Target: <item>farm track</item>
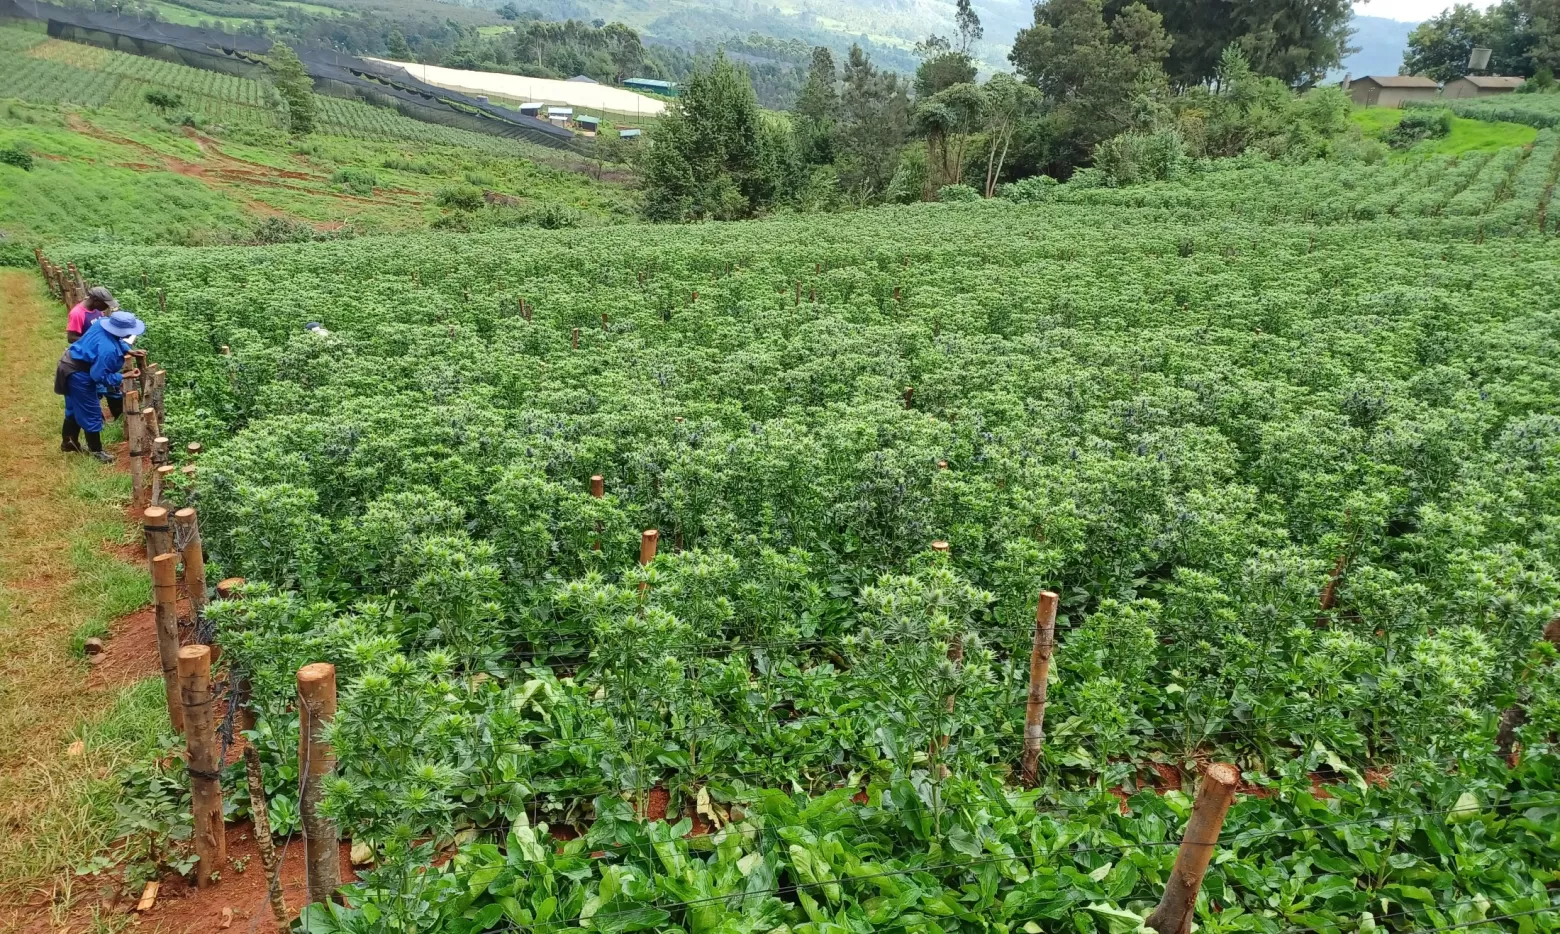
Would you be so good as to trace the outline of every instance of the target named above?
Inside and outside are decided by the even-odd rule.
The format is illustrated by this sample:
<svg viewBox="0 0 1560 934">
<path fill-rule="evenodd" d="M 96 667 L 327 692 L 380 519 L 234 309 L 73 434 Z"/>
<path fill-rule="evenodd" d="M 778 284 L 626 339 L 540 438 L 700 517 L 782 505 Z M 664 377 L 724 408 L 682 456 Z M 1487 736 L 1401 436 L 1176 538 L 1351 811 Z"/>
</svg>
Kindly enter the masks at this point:
<svg viewBox="0 0 1560 934">
<path fill-rule="evenodd" d="M 59 399 L 52 394 L 51 371 L 63 345 L 63 309 L 47 296 L 36 276 L 16 270 L 0 271 L 0 395 L 0 931 L 12 930 L 18 921 L 36 919 L 60 893 L 56 878 L 100 843 L 85 791 L 107 776 L 115 761 L 115 750 L 70 746 L 83 723 L 97 719 L 113 705 L 123 687 L 157 671 L 156 662 L 125 651 L 114 665 L 92 670 L 70 652 L 71 635 L 92 619 L 101 603 L 81 565 L 84 544 L 89 561 L 116 562 L 107 538 L 127 533 L 121 505 L 100 495 L 83 496 L 84 488 L 104 489 L 104 468 L 84 458 L 58 453 Z"/>
<path fill-rule="evenodd" d="M 63 345 L 63 311 L 30 272 L 2 270 L 0 278 L 0 402 L 0 728 L 0 934 L 32 934 L 92 930 L 91 909 L 100 906 L 112 916 L 132 907 L 106 877 L 73 878 L 73 866 L 110 843 L 111 823 L 94 814 L 87 794 L 123 764 L 119 750 L 73 745 L 84 725 L 103 719 L 127 687 L 160 674 L 151 607 L 115 619 L 109 627 L 103 663 L 91 668 L 70 650 L 71 635 L 90 618 L 94 601 L 72 555 L 83 541 L 93 542 L 96 559 L 140 568 L 145 552 L 134 539 L 134 517 L 121 501 L 82 498 L 79 487 L 111 478 L 95 461 L 57 453 L 60 400 L 52 392 L 52 368 Z M 221 888 L 198 893 L 179 880 L 166 880 L 156 907 L 139 916 L 142 928 L 164 934 L 215 931 L 227 916 L 241 929 L 266 920 L 264 876 L 247 823 L 229 826 L 230 856 L 245 863 Z M 302 846 L 289 846 L 283 875 L 288 904 L 295 911 L 305 901 Z M 181 618 L 188 620 L 187 603 L 181 600 Z"/>
</svg>

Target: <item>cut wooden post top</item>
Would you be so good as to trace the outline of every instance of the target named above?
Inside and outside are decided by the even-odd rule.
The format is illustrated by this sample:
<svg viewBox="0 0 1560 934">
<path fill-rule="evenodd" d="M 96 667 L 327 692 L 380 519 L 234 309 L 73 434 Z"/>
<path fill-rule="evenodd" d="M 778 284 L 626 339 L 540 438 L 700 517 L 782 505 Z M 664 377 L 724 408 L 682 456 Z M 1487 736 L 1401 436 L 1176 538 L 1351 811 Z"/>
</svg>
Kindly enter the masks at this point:
<svg viewBox="0 0 1560 934">
<path fill-rule="evenodd" d="M 174 513 L 175 520 L 182 523 L 186 523 L 194 521 L 197 517 L 197 513 L 195 507 L 184 507 Z"/>
<path fill-rule="evenodd" d="M 157 590 L 170 589 L 176 586 L 177 574 L 178 553 L 170 552 L 156 556 L 152 560 L 152 566 L 154 585 Z"/>
<path fill-rule="evenodd" d="M 192 456 L 200 454 L 203 448 L 200 442 L 190 442 L 186 448 L 187 453 Z"/>
<path fill-rule="evenodd" d="M 334 664 L 318 662 L 305 665 L 298 669 L 297 676 L 297 682 L 301 691 L 307 686 L 311 688 L 322 687 L 327 683 L 334 685 L 336 670 Z"/>
<path fill-rule="evenodd" d="M 179 670 L 181 675 L 196 673 L 204 669 L 209 668 L 211 651 L 209 646 L 197 644 L 180 647 L 178 655 Z"/>
<path fill-rule="evenodd" d="M 939 540 L 931 543 L 932 551 L 947 555 L 950 551 L 950 545 L 948 542 Z"/>
<path fill-rule="evenodd" d="M 246 584 L 246 579 L 241 577 L 232 577 L 220 581 L 217 585 L 217 595 L 221 598 L 225 599 L 230 598 L 237 589 L 242 587 Z"/>
<path fill-rule="evenodd" d="M 1223 787 L 1232 789 L 1239 784 L 1241 773 L 1238 767 L 1229 763 L 1216 762 L 1207 766 L 1203 773 L 1205 779 Z"/>
<path fill-rule="evenodd" d="M 143 524 L 150 526 L 166 524 L 168 511 L 165 507 L 159 506 L 148 506 L 143 511 Z"/>
<path fill-rule="evenodd" d="M 590 485 L 591 495 L 596 498 L 602 498 L 604 495 L 604 478 L 600 475 L 593 475 L 590 479 Z"/>
</svg>

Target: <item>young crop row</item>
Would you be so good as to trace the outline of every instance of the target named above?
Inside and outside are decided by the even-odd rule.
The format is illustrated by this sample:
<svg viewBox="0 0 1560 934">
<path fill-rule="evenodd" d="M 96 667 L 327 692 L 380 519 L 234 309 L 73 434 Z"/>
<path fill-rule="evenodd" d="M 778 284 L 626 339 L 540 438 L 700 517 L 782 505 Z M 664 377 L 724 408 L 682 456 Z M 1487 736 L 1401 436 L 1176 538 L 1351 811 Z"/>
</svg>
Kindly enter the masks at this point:
<svg viewBox="0 0 1560 934">
<path fill-rule="evenodd" d="M 1278 219 L 1249 205 L 1343 198 L 1348 186 L 1320 168 L 1247 164 L 1156 187 L 1039 205 L 932 205 L 738 224 L 354 241 L 254 250 L 77 249 L 71 258 L 152 321 L 146 343 L 169 370 L 169 432 L 208 444 L 198 479 L 203 530 L 214 568 L 257 582 L 244 599 L 211 609 L 225 656 L 250 678 L 270 792 L 284 828 L 296 813 L 293 674 L 303 662 L 333 662 L 342 682 L 328 810 L 385 863 L 356 894 L 347 929 L 387 912 L 422 931 L 582 923 L 691 931 L 1000 925 L 1131 931 L 1165 875 L 1184 799 L 1147 792 L 1151 763 L 1183 781 L 1208 757 L 1234 760 L 1274 797 L 1239 804 L 1199 922 L 1232 931 L 1420 929 L 1509 916 L 1544 932 L 1560 841 L 1540 830 L 1560 792 L 1550 732 L 1560 727 L 1560 671 L 1539 636 L 1560 610 L 1558 344 L 1550 317 L 1553 255 L 1528 225 L 1480 240 L 1477 217 L 1445 212 L 1491 165 L 1468 158 L 1377 168 L 1373 180 L 1405 186 L 1398 216 L 1320 224 Z M 1040 790 L 1014 788 L 1038 592 L 1062 595 Z M 1533 148 L 1498 160 L 1512 197 L 1534 194 Z M 1503 711 L 1525 704 L 1520 767 L 1499 758 Z M 441 870 L 415 839 L 477 838 Z M 662 800 L 691 823 L 637 821 Z M 584 836 L 559 852 L 538 824 Z M 659 530 L 659 552 L 645 565 L 643 529 Z M 1323 801 L 1310 776 L 1343 782 Z"/>
<path fill-rule="evenodd" d="M 1514 147 L 1495 154 L 1475 152 L 1459 156 L 1436 156 L 1417 161 L 1350 164 L 1320 161 L 1300 166 L 1265 164 L 1255 158 L 1213 163 L 1170 184 L 1119 189 L 1057 189 L 1060 201 L 1086 205 L 1107 204 L 1173 212 L 1179 216 L 1205 215 L 1210 211 L 1255 221 L 1272 220 L 1332 224 L 1382 218 L 1452 217 L 1465 219 L 1450 227 L 1436 225 L 1431 236 L 1479 231 L 1492 235 L 1521 232 L 1535 224 L 1547 183 L 1535 186 L 1535 176 L 1547 178 L 1555 147 L 1552 134 L 1547 134 L 1531 148 Z M 1229 184 L 1232 174 L 1242 180 L 1239 186 Z M 1530 155 L 1540 161 L 1529 171 Z"/>
<path fill-rule="evenodd" d="M 1433 106 L 1450 109 L 1459 116 L 1482 121 L 1519 123 L 1544 129 L 1560 127 L 1560 94 L 1505 94 L 1492 98 L 1473 98 L 1436 101 Z"/>
<path fill-rule="evenodd" d="M 17 56 L 0 71 L 0 97 L 19 99 L 33 103 L 50 104 L 67 103 L 93 107 L 101 106 L 107 102 L 120 83 L 119 77 L 99 72 L 79 69 L 59 62 Z"/>
<path fill-rule="evenodd" d="M 320 97 L 320 123 L 328 132 L 352 138 L 371 140 L 401 140 L 471 149 L 493 155 L 516 157 L 540 149 L 533 144 L 502 138 L 464 129 L 423 122 L 406 117 L 391 109 L 333 97 Z"/>
<path fill-rule="evenodd" d="M 160 60 L 114 52 L 112 58 L 102 66 L 102 70 L 153 86 L 171 89 L 186 94 L 249 107 L 274 108 L 278 105 L 275 90 L 259 81 Z"/>
<path fill-rule="evenodd" d="M 23 53 L 48 40 L 47 35 L 41 31 L 32 29 L 10 28 L 0 28 L 0 52 L 19 54 Z"/>
</svg>

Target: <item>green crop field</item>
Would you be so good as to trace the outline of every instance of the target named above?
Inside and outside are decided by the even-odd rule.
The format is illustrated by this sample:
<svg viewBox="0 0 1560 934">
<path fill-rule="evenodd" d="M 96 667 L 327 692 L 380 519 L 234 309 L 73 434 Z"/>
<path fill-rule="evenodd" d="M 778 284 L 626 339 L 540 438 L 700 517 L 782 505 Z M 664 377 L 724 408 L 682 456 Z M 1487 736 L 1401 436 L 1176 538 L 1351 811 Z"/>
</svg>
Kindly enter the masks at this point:
<svg viewBox="0 0 1560 934">
<path fill-rule="evenodd" d="M 1447 101 L 1443 103 L 1460 116 L 1481 121 L 1501 121 L 1543 128 L 1560 126 L 1560 94 L 1552 93 L 1518 94 L 1511 93 L 1487 98 L 1473 98 Z"/>
<path fill-rule="evenodd" d="M 271 84 L 50 38 L 33 29 L 0 26 L 0 49 L 15 54 L 0 78 L 0 148 L 20 149 L 37 157 L 30 172 L 0 165 L 0 233 L 24 245 L 7 253 L 8 262 L 30 262 L 29 242 L 63 240 L 198 244 L 242 242 L 270 218 L 303 225 L 294 235 L 424 229 L 435 224 L 462 227 L 593 224 L 633 213 L 633 198 L 622 186 L 592 180 L 581 158 L 525 142 L 410 119 L 391 109 L 330 97 L 316 97 L 320 128 L 304 141 L 287 138 L 281 101 Z M 475 211 L 449 211 L 440 193 L 471 186 L 490 192 L 491 203 Z M 175 96 L 175 106 L 159 108 L 146 99 L 152 90 Z"/>
<path fill-rule="evenodd" d="M 83 244 L 53 249 L 149 320 L 142 346 L 167 369 L 166 435 L 203 444 L 196 489 L 210 575 L 247 578 L 241 597 L 209 608 L 225 664 L 249 683 L 271 817 L 282 834 L 298 827 L 297 668 L 331 662 L 340 687 L 322 808 L 373 861 L 335 909 L 311 908 L 310 930 L 383 931 L 948 932 L 1126 934 L 1140 930 L 1171 875 L 1195 790 L 1240 785 L 1227 819 L 1191 851 L 1211 861 L 1194 914 L 1203 932 L 1554 931 L 1560 864 L 1560 665 L 1543 635 L 1560 611 L 1560 327 L 1552 197 L 1560 146 L 1544 131 L 1529 146 L 1364 163 L 1212 161 L 1175 181 L 1124 189 L 1016 185 L 1012 198 L 696 226 L 416 235 L 258 248 L 172 249 Z M 1051 658 L 1048 679 L 1032 680 L 1031 653 Z M 230 774 L 227 794 L 247 807 L 243 777 Z"/>
</svg>

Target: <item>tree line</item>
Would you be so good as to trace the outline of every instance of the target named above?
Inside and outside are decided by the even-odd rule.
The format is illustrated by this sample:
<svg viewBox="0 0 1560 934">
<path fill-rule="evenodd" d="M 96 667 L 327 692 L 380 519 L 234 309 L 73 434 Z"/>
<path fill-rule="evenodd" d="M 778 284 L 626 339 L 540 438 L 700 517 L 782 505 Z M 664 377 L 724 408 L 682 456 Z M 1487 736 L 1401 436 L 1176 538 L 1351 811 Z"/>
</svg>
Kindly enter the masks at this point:
<svg viewBox="0 0 1560 934">
<path fill-rule="evenodd" d="M 1475 47 L 1490 48 L 1491 56 L 1486 73 L 1526 77 L 1553 75 L 1560 67 L 1560 0 L 1504 0 L 1482 11 L 1467 4 L 1458 4 L 1420 25 L 1410 34 L 1401 72 L 1422 75 L 1444 82 L 1467 74 L 1469 57 Z M 1541 80 L 1535 84 L 1541 87 L 1549 83 Z"/>
<path fill-rule="evenodd" d="M 1003 185 L 1033 177 L 1072 178 L 1076 184 L 1127 184 L 1172 176 L 1198 159 L 1238 155 L 1253 149 L 1271 158 L 1308 159 L 1369 148 L 1348 130 L 1348 100 L 1339 89 L 1312 86 L 1346 51 L 1348 8 L 1345 3 L 1267 4 L 1268 20 L 1258 29 L 1252 11 L 1215 23 L 1167 4 L 1097 0 L 1044 0 L 1035 6 L 1033 24 L 1019 33 L 1008 58 L 1014 69 L 979 81 L 972 49 L 984 33 L 970 0 L 958 0 L 952 35 L 931 35 L 915 46 L 921 62 L 912 79 L 877 67 L 858 45 L 838 64 L 829 48 L 815 48 L 794 107 L 784 118 L 762 113 L 747 76 L 721 55 L 689 77 L 678 101 L 654 129 L 640 164 L 647 216 L 655 220 L 733 219 L 782 210 L 830 210 L 881 203 L 993 197 Z"/>
</svg>

